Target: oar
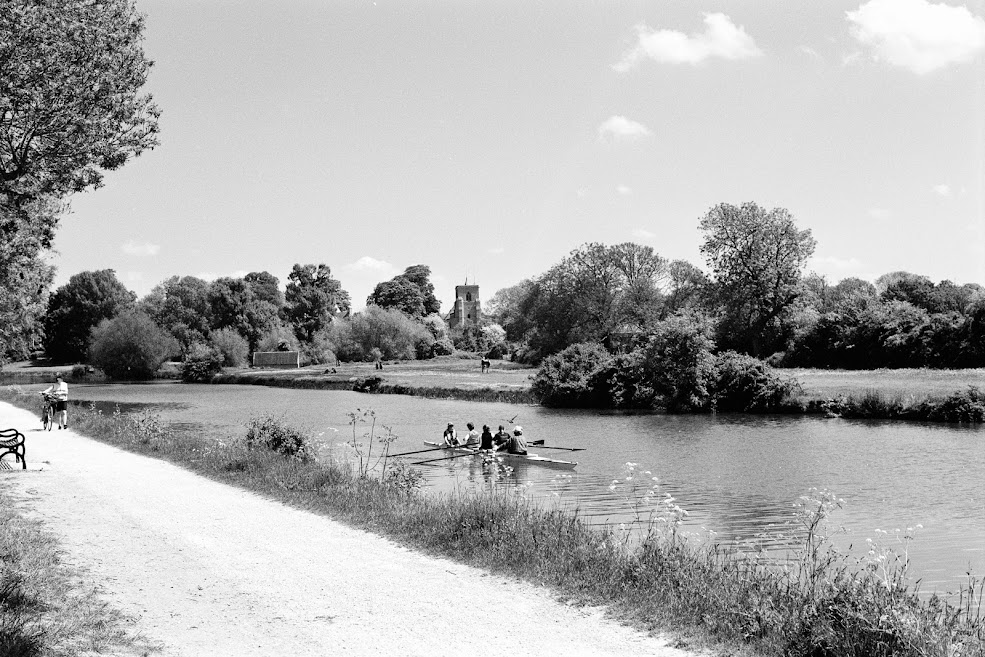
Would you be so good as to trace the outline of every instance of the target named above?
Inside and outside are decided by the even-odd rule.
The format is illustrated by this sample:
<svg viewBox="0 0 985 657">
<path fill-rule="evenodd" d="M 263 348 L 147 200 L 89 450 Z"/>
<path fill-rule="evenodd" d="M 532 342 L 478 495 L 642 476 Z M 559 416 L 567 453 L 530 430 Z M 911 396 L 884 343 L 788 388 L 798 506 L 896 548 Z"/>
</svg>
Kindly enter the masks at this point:
<svg viewBox="0 0 985 657">
<path fill-rule="evenodd" d="M 421 461 L 414 463 L 414 465 L 418 465 L 459 458 L 467 456 L 474 456 L 479 452 L 466 452 L 468 453 L 459 454 L 452 456 L 448 457 L 444 457 L 437 459 L 432 459 Z"/>
<path fill-rule="evenodd" d="M 537 446 L 544 449 L 551 449 L 567 451 L 585 451 L 587 448 L 572 448 L 562 447 L 544 446 L 544 438 L 539 440 L 529 441 L 527 445 Z"/>
<path fill-rule="evenodd" d="M 421 450 L 415 451 L 396 454 L 389 454 L 390 457 L 402 456 L 434 451 L 445 449 L 444 447 L 432 447 L 432 448 Z"/>
</svg>

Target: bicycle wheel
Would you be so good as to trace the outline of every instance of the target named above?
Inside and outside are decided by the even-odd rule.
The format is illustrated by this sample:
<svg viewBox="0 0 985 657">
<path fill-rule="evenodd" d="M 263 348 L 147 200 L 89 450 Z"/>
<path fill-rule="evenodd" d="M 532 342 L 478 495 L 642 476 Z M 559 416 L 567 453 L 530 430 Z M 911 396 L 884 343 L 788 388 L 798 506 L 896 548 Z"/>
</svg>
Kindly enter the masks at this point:
<svg viewBox="0 0 985 657">
<path fill-rule="evenodd" d="M 51 431 L 53 423 L 53 412 L 50 405 L 45 408 L 43 419 L 43 426 L 45 430 Z"/>
</svg>

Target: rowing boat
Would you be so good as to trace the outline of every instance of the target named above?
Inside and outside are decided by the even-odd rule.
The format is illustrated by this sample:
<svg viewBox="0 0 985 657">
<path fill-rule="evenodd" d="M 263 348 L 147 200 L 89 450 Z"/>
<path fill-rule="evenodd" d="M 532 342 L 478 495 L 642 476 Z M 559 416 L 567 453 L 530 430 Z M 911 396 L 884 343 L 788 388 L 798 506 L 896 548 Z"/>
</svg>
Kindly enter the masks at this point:
<svg viewBox="0 0 985 657">
<path fill-rule="evenodd" d="M 562 469 L 574 469 L 578 462 L 550 458 L 527 452 L 527 455 L 511 454 L 501 450 L 493 452 L 480 450 L 469 447 L 446 447 L 440 443 L 429 441 L 424 441 L 425 444 L 433 447 L 440 448 L 449 453 L 465 454 L 470 452 L 475 456 L 486 456 L 501 459 L 508 463 L 527 463 L 547 467 Z"/>
</svg>

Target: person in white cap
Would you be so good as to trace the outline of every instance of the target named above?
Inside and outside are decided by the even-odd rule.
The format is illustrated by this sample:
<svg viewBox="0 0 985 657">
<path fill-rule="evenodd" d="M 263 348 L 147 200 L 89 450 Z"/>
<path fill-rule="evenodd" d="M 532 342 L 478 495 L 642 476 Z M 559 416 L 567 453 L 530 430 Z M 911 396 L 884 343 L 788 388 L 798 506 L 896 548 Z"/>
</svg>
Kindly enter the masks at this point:
<svg viewBox="0 0 985 657">
<path fill-rule="evenodd" d="M 504 444 L 505 451 L 511 454 L 527 455 L 527 445 L 523 436 L 522 427 L 516 426 L 513 431 L 513 435 Z"/>
</svg>

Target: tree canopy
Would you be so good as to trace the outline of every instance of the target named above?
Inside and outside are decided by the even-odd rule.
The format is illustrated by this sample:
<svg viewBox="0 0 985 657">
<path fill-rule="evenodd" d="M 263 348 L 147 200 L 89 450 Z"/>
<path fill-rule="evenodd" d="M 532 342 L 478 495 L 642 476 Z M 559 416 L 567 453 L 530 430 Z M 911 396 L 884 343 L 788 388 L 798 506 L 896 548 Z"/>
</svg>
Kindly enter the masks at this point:
<svg viewBox="0 0 985 657">
<path fill-rule="evenodd" d="M 719 333 L 719 344 L 758 356 L 767 355 L 782 346 L 782 333 L 778 325 L 782 314 L 798 296 L 801 274 L 816 245 L 809 229 L 798 230 L 790 213 L 782 208 L 766 210 L 751 201 L 739 206 L 722 203 L 712 208 L 699 223 L 705 235 L 700 249 L 713 273 L 723 312 Z"/>
<path fill-rule="evenodd" d="M 144 20 L 132 0 L 104 0 L 100 2 L 80 2 L 76 0 L 9 0 L 0 13 L 0 192 L 10 198 L 34 198 L 46 194 L 61 196 L 101 185 L 102 171 L 116 169 L 132 157 L 157 144 L 159 110 L 149 94 L 139 94 L 151 65 L 143 50 Z"/>
<path fill-rule="evenodd" d="M 377 284 L 367 299 L 367 305 L 374 305 L 382 308 L 399 310 L 412 317 L 423 317 L 440 311 L 440 301 L 434 296 L 434 287 L 430 280 L 431 271 L 427 265 L 412 265 L 401 274 L 389 280 Z"/>
<path fill-rule="evenodd" d="M 134 305 L 136 296 L 120 282 L 112 269 L 95 271 L 85 271 L 71 277 L 67 284 L 57 289 L 50 299 L 47 314 L 44 321 L 45 337 L 45 350 L 50 358 L 58 362 L 80 362 L 86 357 L 90 343 L 92 329 L 105 320 L 111 319 Z"/>
<path fill-rule="evenodd" d="M 316 333 L 324 329 L 330 324 L 333 317 L 349 315 L 350 309 L 350 298 L 348 293 L 342 289 L 340 282 L 332 277 L 331 270 L 326 264 L 295 264 L 290 274 L 285 296 L 287 304 L 286 315 L 299 339 L 308 342 L 312 341 Z"/>
</svg>

